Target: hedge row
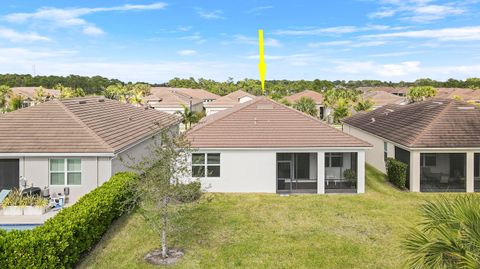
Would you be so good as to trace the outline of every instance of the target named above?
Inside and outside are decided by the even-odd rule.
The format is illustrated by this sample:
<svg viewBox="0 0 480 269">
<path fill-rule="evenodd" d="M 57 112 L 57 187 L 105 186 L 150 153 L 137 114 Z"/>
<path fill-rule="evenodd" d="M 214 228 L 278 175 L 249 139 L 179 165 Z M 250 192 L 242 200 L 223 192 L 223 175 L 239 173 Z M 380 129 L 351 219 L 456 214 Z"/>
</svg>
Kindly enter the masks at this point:
<svg viewBox="0 0 480 269">
<path fill-rule="evenodd" d="M 405 189 L 406 187 L 407 172 L 408 168 L 407 164 L 393 158 L 387 158 L 386 165 L 387 177 L 389 181 L 401 189 Z"/>
<path fill-rule="evenodd" d="M 81 198 L 73 205 L 62 210 L 54 217 L 32 230 L 20 231 L 0 232 L 0 268 L 72 268 L 79 260 L 81 256 L 93 247 L 107 230 L 113 221 L 123 214 L 126 203 L 131 195 L 129 184 L 137 177 L 132 173 L 118 173 L 107 182 Z"/>
</svg>

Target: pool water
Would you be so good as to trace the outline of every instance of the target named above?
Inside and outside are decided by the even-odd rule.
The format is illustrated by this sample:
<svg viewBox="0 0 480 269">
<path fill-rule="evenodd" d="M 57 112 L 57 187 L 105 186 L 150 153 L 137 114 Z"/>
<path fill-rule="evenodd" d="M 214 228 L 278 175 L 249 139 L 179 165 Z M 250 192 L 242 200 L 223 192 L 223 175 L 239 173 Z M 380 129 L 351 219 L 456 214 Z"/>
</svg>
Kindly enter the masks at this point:
<svg viewBox="0 0 480 269">
<path fill-rule="evenodd" d="M 42 224 L 0 224 L 0 229 L 7 230 L 5 231 L 18 230 L 30 230 Z"/>
</svg>

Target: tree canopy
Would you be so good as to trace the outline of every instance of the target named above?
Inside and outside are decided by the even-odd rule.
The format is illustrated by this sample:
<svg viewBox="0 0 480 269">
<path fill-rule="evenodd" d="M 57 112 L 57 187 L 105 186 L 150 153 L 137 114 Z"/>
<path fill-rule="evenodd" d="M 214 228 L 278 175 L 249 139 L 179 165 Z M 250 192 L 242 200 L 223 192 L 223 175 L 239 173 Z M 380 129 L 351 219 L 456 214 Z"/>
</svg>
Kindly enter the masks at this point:
<svg viewBox="0 0 480 269">
<path fill-rule="evenodd" d="M 293 104 L 293 108 L 294 108 L 306 114 L 316 117 L 318 114 L 318 109 L 316 108 L 316 104 L 314 100 L 312 98 L 306 97 L 301 97 L 300 99 Z"/>
<path fill-rule="evenodd" d="M 408 98 L 410 102 L 417 102 L 425 100 L 426 98 L 433 97 L 437 94 L 437 90 L 434 87 L 430 86 L 416 86 L 418 87 L 413 87 L 408 90 L 407 94 L 407 98 Z"/>
</svg>

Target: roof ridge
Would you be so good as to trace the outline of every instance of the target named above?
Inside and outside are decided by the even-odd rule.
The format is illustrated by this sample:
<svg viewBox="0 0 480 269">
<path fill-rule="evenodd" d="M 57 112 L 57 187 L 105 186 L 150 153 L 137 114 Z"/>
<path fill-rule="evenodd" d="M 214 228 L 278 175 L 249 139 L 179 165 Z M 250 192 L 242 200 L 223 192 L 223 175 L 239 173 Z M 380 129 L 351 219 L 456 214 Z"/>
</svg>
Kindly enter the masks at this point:
<svg viewBox="0 0 480 269">
<path fill-rule="evenodd" d="M 431 129 L 433 125 L 437 122 L 454 102 L 453 100 L 448 100 L 449 102 L 442 110 L 440 113 L 436 114 L 436 115 L 433 120 L 429 123 L 427 125 L 415 138 L 412 143 L 409 144 L 410 147 L 414 146 L 419 139 L 429 130 Z M 430 102 L 434 102 L 436 100 L 434 99 L 432 100 L 430 100 Z"/>
<path fill-rule="evenodd" d="M 109 148 L 113 152 L 115 151 L 113 147 L 110 145 L 103 139 L 97 134 L 87 125 L 70 110 L 61 100 L 56 100 L 58 99 L 54 100 L 53 101 L 53 102 L 57 102 L 65 111 L 68 115 L 72 117 L 74 121 L 75 121 L 82 126 L 86 128 L 87 132 L 91 134 L 91 135 L 99 140 L 99 142 Z"/>
<path fill-rule="evenodd" d="M 221 116 L 211 121 L 205 122 L 204 124 L 200 125 L 201 123 L 198 124 L 193 128 L 186 133 L 192 133 L 204 128 L 205 127 L 213 123 L 225 118 L 233 113 L 240 111 L 254 104 L 263 99 L 263 98 L 259 97 L 261 98 L 255 98 L 250 101 L 238 105 L 236 110 L 234 107 L 229 109 L 225 110 L 225 115 L 221 115 Z M 222 112 L 217 112 L 219 113 L 223 112 L 221 111 Z"/>
</svg>

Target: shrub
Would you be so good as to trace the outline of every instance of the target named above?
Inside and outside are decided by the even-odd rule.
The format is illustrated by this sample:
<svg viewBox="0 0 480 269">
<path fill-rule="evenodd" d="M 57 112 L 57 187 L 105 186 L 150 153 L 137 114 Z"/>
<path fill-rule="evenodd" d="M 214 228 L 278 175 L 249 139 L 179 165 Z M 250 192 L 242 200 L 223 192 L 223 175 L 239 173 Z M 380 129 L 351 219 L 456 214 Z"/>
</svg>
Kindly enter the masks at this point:
<svg viewBox="0 0 480 269">
<path fill-rule="evenodd" d="M 176 186 L 178 187 L 177 194 L 177 200 L 181 202 L 192 202 L 197 200 L 201 198 L 202 193 L 201 188 L 201 184 L 199 181 L 196 181 L 185 184 L 180 184 Z"/>
<path fill-rule="evenodd" d="M 127 199 L 132 195 L 129 185 L 136 177 L 134 173 L 118 173 L 107 182 L 81 198 L 73 205 L 62 210 L 54 217 L 32 230 L 22 231 L 13 231 L 5 233 L 0 232 L 0 268 L 72 268 L 79 260 L 82 254 L 90 250 L 106 231 L 112 222 L 123 214 Z"/>
<path fill-rule="evenodd" d="M 402 189 L 406 188 L 407 164 L 392 158 L 387 158 L 386 167 L 388 180 L 396 186 Z"/>
</svg>

